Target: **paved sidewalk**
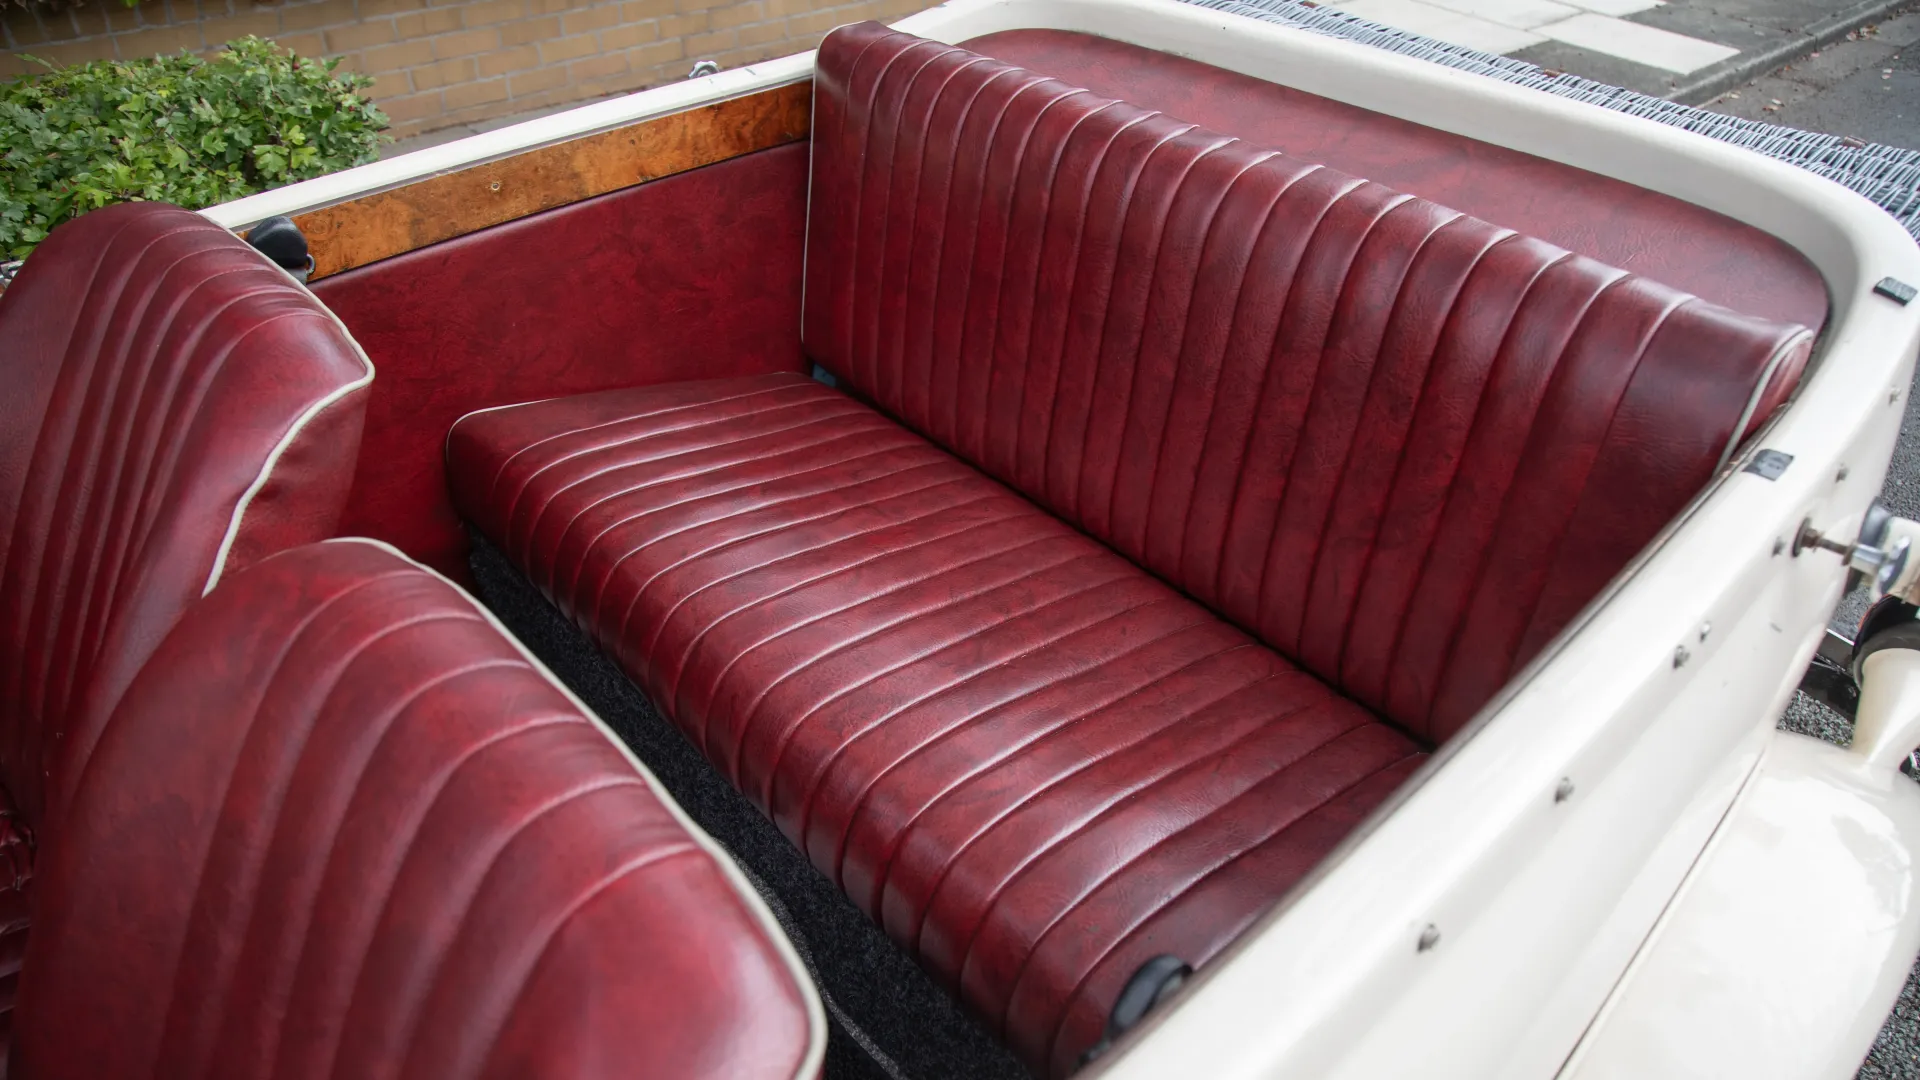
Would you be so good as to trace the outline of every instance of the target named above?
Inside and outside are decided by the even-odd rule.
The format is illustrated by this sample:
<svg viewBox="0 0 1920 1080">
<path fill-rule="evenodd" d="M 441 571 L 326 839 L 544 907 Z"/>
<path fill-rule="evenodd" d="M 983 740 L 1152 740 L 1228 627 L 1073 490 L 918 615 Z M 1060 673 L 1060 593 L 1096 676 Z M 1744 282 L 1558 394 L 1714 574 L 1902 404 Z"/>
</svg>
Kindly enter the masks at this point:
<svg viewBox="0 0 1920 1080">
<path fill-rule="evenodd" d="M 1396 28 L 1650 94 L 1697 102 L 1842 35 L 1897 5 L 1889 0 L 1538 0 L 1327 0 L 1327 6 Z"/>
</svg>

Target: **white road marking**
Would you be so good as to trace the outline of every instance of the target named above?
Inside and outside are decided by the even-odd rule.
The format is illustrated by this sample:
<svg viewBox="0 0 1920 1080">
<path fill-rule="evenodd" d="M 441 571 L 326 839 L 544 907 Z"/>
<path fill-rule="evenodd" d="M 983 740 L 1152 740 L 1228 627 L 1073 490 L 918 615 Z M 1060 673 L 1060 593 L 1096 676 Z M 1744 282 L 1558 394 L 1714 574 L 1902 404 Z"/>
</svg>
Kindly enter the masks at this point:
<svg viewBox="0 0 1920 1080">
<path fill-rule="evenodd" d="M 1512 28 L 1530 29 L 1576 16 L 1581 13 L 1581 8 L 1553 0 L 1427 0 L 1432 4 L 1455 12 L 1472 16 Z"/>
<path fill-rule="evenodd" d="M 1613 16 L 1623 16 L 1662 6 L 1665 0 L 1566 0 L 1577 7 L 1599 14 Z"/>
<path fill-rule="evenodd" d="M 1737 55 L 1739 50 L 1664 30 L 1599 14 L 1585 13 L 1562 21 L 1541 26 L 1538 32 L 1563 43 L 1683 75 Z"/>
<path fill-rule="evenodd" d="M 1661 6 L 1665 0 L 1333 0 L 1334 6 L 1353 15 L 1447 42 L 1494 53 L 1510 53 L 1551 40 L 1675 73 L 1690 73 L 1738 54 L 1736 49 L 1616 17 Z"/>
<path fill-rule="evenodd" d="M 1492 53 L 1513 52 L 1548 40 L 1539 34 L 1415 0 L 1344 0 L 1336 6 L 1342 10 L 1360 17 L 1439 40 Z"/>
</svg>

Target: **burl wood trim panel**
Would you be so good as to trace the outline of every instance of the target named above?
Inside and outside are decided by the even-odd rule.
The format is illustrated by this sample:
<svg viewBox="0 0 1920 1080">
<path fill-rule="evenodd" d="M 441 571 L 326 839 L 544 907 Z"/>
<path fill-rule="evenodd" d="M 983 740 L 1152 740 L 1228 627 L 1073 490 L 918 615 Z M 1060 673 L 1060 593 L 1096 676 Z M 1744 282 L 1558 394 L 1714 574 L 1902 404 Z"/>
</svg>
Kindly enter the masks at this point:
<svg viewBox="0 0 1920 1080">
<path fill-rule="evenodd" d="M 322 278 L 529 215 L 748 153 L 805 139 L 810 129 L 811 81 L 803 81 L 728 99 L 523 152 L 298 215 L 294 220 L 307 239 L 316 265 L 311 279 Z"/>
</svg>

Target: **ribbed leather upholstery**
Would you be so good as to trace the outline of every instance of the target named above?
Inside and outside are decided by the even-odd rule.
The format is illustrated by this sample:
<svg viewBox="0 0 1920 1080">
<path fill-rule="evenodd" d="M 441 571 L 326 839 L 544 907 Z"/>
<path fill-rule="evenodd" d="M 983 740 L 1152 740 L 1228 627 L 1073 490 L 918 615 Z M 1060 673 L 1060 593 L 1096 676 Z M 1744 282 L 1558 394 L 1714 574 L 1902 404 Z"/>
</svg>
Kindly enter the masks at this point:
<svg viewBox="0 0 1920 1080">
<path fill-rule="evenodd" d="M 1122 984 L 1151 955 L 1172 952 L 1198 964 L 1220 950 L 1397 785 L 1420 760 L 1412 741 L 1194 603 L 936 447 L 838 392 L 794 374 L 601 393 L 475 414 L 457 424 L 449 444 L 456 503 L 627 670 L 735 786 L 766 811 L 817 865 L 1037 1067 L 1060 1076 L 1095 1039 Z"/>
<path fill-rule="evenodd" d="M 5 392 L 0 395 L 0 777 L 30 827 L 42 825 L 46 778 L 62 739 L 80 756 L 127 683 L 182 610 L 222 574 L 274 551 L 331 535 L 352 477 L 370 368 L 342 327 L 307 292 L 239 240 L 198 215 L 162 204 L 138 203 L 98 210 L 59 227 L 34 253 L 0 303 Z"/>
<path fill-rule="evenodd" d="M 184 616 L 130 688 L 82 773 L 58 843 L 42 858 L 39 919 L 28 952 L 12 1051 L 16 1075 L 31 1078 L 249 1077 L 302 1078 L 622 1076 L 783 1079 L 818 1070 L 819 1015 L 801 967 L 735 869 L 687 823 L 597 723 L 454 588 L 382 546 L 346 540 L 285 552 L 232 577 Z"/>
<path fill-rule="evenodd" d="M 1434 205 L 956 49 L 866 23 L 835 31 L 819 50 L 804 336 L 809 354 L 889 413 L 1093 535 L 1409 730 L 1438 741 L 1451 734 L 1585 605 L 1710 478 L 1771 376 L 1796 377 L 1813 342 L 1807 329 L 1750 318 Z"/>
<path fill-rule="evenodd" d="M 1095 1038 L 1126 977 L 1158 952 L 1204 963 L 1294 884 L 1418 765 L 1422 742 L 1451 735 L 1702 487 L 1754 413 L 1764 383 L 1796 375 L 1812 343 L 1807 330 L 1757 321 L 1382 187 L 1279 156 L 959 50 L 865 24 L 834 32 L 819 50 L 804 331 L 808 353 L 879 409 L 797 375 L 684 383 L 545 401 L 464 417 L 448 442 L 455 501 L 844 890 L 1042 1072 L 1063 1076 Z"/>
</svg>

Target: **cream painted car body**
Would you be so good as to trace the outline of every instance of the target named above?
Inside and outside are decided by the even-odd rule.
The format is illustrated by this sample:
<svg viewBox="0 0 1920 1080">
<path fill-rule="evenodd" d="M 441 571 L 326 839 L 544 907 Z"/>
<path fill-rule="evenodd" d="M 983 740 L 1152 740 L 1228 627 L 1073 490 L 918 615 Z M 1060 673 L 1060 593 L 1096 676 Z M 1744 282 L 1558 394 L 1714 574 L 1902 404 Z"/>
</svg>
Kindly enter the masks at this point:
<svg viewBox="0 0 1920 1080">
<path fill-rule="evenodd" d="M 1006 29 L 1037 27 L 1088 32 L 1174 53 L 1458 134 L 1573 164 L 1712 208 L 1779 236 L 1806 254 L 1828 283 L 1832 316 L 1799 394 L 1754 444 L 1794 458 L 1777 480 L 1729 467 L 1641 558 L 1415 779 L 1259 925 L 1091 1071 L 1106 1077 L 1446 1077 L 1849 1076 L 1855 1071 L 1920 946 L 1914 855 L 1920 848 L 1920 791 L 1894 768 L 1920 737 L 1920 693 L 1869 693 L 1862 724 L 1877 731 L 1856 752 L 1818 746 L 1774 728 L 1840 597 L 1845 571 L 1838 556 L 1793 548 L 1803 521 L 1829 536 L 1851 538 L 1884 479 L 1920 347 L 1920 312 L 1870 292 L 1887 275 L 1920 284 L 1920 249 L 1873 204 L 1809 173 L 1672 127 L 1309 33 L 1162 0 L 955 0 L 897 24 L 912 33 L 954 43 Z M 806 53 L 616 99 L 216 207 L 207 213 L 236 228 L 559 140 L 810 76 L 813 56 Z"/>
</svg>

